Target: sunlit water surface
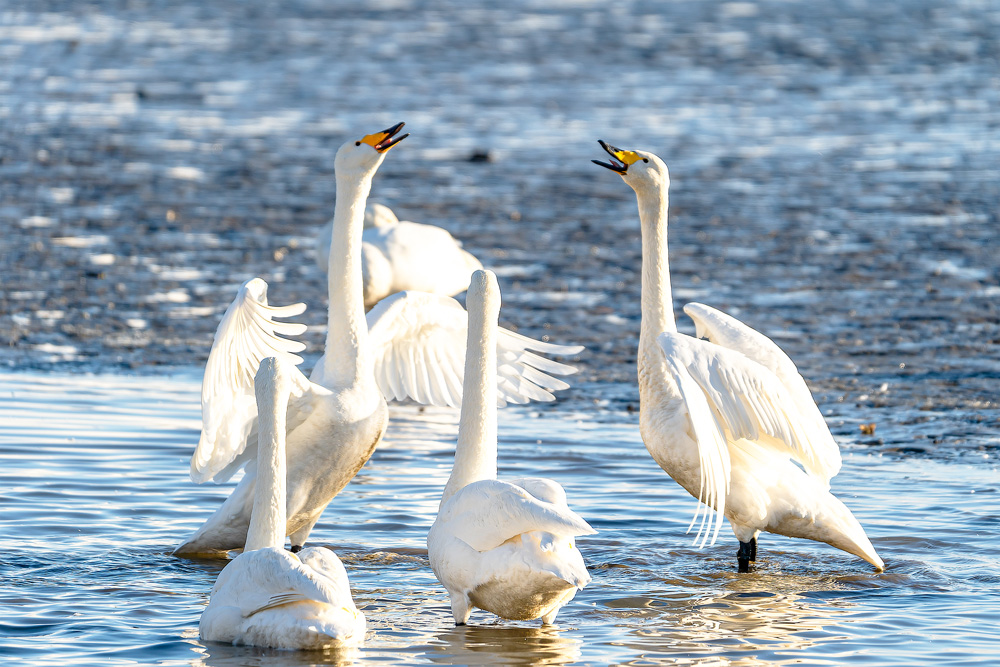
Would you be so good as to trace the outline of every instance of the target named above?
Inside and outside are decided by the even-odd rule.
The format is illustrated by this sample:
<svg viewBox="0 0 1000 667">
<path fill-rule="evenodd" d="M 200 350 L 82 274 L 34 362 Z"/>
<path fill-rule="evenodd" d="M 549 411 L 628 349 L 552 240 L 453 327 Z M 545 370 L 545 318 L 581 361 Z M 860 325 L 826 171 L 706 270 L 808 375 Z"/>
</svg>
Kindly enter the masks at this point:
<svg viewBox="0 0 1000 667">
<path fill-rule="evenodd" d="M 866 453 L 862 444 L 844 444 L 845 464 L 833 487 L 859 517 L 888 568 L 877 576 L 866 563 L 824 545 L 764 535 L 756 573 L 735 574 L 735 539 L 725 532 L 715 547 L 696 551 L 685 531 L 695 503 L 650 460 L 635 426 L 601 412 L 503 410 L 500 424 L 500 474 L 539 473 L 563 484 L 573 505 L 600 533 L 578 540 L 594 579 L 560 614 L 556 627 L 504 621 L 478 610 L 467 628 L 454 628 L 445 593 L 428 566 L 425 541 L 452 458 L 457 418 L 455 412 L 394 405 L 388 433 L 368 464 L 328 508 L 311 538 L 336 550 L 348 569 L 355 600 L 369 618 L 365 646 L 347 653 L 295 653 L 203 644 L 196 628 L 222 561 L 179 559 L 168 553 L 215 509 L 231 487 L 191 484 L 187 471 L 200 423 L 197 373 L 163 377 L 0 374 L 0 488 L 3 511 L 0 527 L 0 653 L 30 665 L 103 664 L 291 665 L 320 664 L 683 664 L 714 665 L 810 664 L 991 664 L 1000 646 L 1000 515 L 997 492 L 1000 482 L 995 455 L 944 460 L 918 455 Z"/>
</svg>

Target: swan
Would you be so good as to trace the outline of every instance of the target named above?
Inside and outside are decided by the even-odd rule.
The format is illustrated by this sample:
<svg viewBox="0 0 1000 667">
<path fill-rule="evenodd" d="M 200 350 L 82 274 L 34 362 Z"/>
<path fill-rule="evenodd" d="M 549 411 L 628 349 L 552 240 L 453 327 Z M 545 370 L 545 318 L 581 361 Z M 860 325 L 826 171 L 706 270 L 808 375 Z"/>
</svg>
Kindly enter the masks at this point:
<svg viewBox="0 0 1000 667">
<path fill-rule="evenodd" d="M 739 572 L 746 572 L 756 557 L 758 535 L 763 531 L 823 542 L 868 561 L 880 572 L 884 566 L 860 524 L 846 506 L 830 492 L 830 479 L 841 470 L 840 451 L 796 366 L 773 341 L 734 318 L 702 304 L 690 303 L 683 310 L 695 321 L 697 338 L 678 333 L 673 312 L 667 248 L 667 228 L 669 173 L 663 161 L 652 153 L 619 149 L 599 141 L 611 158 L 611 162 L 592 161 L 619 174 L 636 193 L 642 230 L 641 324 L 638 357 L 641 435 L 651 456 L 673 479 L 700 501 L 691 529 L 704 511 L 696 540 L 715 542 L 724 516 L 728 518 L 740 545 L 737 556 Z M 715 522 L 708 522 L 709 508 L 716 510 Z"/>
<path fill-rule="evenodd" d="M 480 270 L 473 273 L 467 299 L 469 318 L 464 389 L 454 467 L 444 489 L 438 515 L 427 536 L 429 561 L 436 576 L 448 591 L 456 625 L 465 625 L 474 606 L 504 618 L 523 621 L 540 618 L 544 624 L 552 624 L 559 610 L 592 580 L 573 538 L 597 532 L 567 506 L 565 490 L 553 480 L 532 477 L 502 481 L 497 479 L 497 407 L 491 395 L 496 373 L 495 342 L 501 297 L 494 273 Z"/>
<path fill-rule="evenodd" d="M 202 433 L 190 463 L 193 482 L 224 482 L 245 465 L 245 474 L 228 499 L 192 536 L 174 550 L 174 555 L 216 554 L 243 547 L 250 522 L 257 468 L 254 375 L 262 359 L 275 355 L 291 365 L 287 428 L 287 528 L 293 553 L 301 549 L 325 507 L 366 463 L 385 431 L 388 415 L 386 398 L 411 398 L 425 404 L 457 406 L 460 402 L 467 314 L 454 298 L 416 292 L 400 292 L 381 302 L 366 315 L 363 308 L 359 257 L 363 213 L 373 177 L 388 150 L 409 135 L 399 135 L 403 124 L 342 144 L 335 157 L 337 195 L 328 277 L 329 303 L 325 351 L 308 378 L 294 366 L 301 363 L 303 344 L 283 337 L 303 333 L 305 325 L 279 321 L 302 313 L 305 305 L 269 306 L 266 282 L 255 277 L 243 284 L 220 322 L 206 366 L 202 389 Z M 535 340 L 504 330 L 498 338 L 498 402 L 554 401 L 552 392 L 570 386 L 551 375 L 568 375 L 576 369 L 535 354 L 577 354 L 583 347 L 555 345 Z"/>
<path fill-rule="evenodd" d="M 365 211 L 365 227 L 362 237 L 362 277 L 365 309 L 369 309 L 384 298 L 399 291 L 414 290 L 447 296 L 453 296 L 467 290 L 472 271 L 484 268 L 477 258 L 462 248 L 462 244 L 445 229 L 432 225 L 399 220 L 387 205 L 371 202 Z M 332 221 L 321 230 L 317 243 L 316 261 L 323 271 L 327 270 L 333 225 Z"/>
<path fill-rule="evenodd" d="M 282 360 L 270 356 L 262 361 L 254 381 L 259 414 L 258 478 L 254 495 L 253 511 L 244 551 L 226 565 L 213 587 L 208 605 L 200 618 L 199 633 L 202 640 L 249 646 L 288 649 L 319 649 L 357 645 L 365 638 L 366 618 L 353 601 L 345 568 L 335 553 L 324 547 L 308 548 L 294 554 L 284 551 L 285 501 L 285 420 L 291 389 L 289 371 Z"/>
</svg>

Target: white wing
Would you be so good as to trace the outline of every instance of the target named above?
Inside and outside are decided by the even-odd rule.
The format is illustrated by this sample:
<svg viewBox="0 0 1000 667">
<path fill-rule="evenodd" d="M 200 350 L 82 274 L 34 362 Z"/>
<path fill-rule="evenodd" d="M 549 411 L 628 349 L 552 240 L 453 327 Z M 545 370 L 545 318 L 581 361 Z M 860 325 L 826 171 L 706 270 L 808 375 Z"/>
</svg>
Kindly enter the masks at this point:
<svg viewBox="0 0 1000 667">
<path fill-rule="evenodd" d="M 509 478 L 504 481 L 522 488 L 539 500 L 549 503 L 561 506 L 568 506 L 567 499 L 564 489 L 558 483 L 551 479 L 535 477 L 522 477 L 511 479 Z"/>
<path fill-rule="evenodd" d="M 539 500 L 523 488 L 501 480 L 480 480 L 464 487 L 452 496 L 441 510 L 437 521 L 449 524 L 455 535 L 480 552 L 494 548 L 511 538 L 526 532 L 543 531 L 557 535 L 572 536 L 595 534 L 595 530 L 578 515 L 567 507 Z"/>
<path fill-rule="evenodd" d="M 686 337 L 680 334 L 666 332 L 657 337 L 665 357 L 667 367 L 676 384 L 686 408 L 689 425 L 688 435 L 696 442 L 699 456 L 701 482 L 698 496 L 699 504 L 688 530 L 689 533 L 698 520 L 699 513 L 704 512 L 695 541 L 701 540 L 699 547 L 704 546 L 711 535 L 711 544 L 715 543 L 724 518 L 726 498 L 730 489 L 731 462 L 723 428 L 716 417 L 702 389 L 685 368 L 683 354 L 676 353 L 678 344 L 682 346 Z M 710 508 L 716 510 L 714 526 L 707 526 Z"/>
<path fill-rule="evenodd" d="M 819 459 L 822 449 L 818 451 L 809 437 L 810 433 L 789 393 L 776 375 L 763 366 L 738 352 L 701 340 L 675 333 L 662 333 L 657 339 L 665 356 L 680 369 L 686 370 L 703 393 L 713 413 L 724 430 L 727 441 L 733 442 L 745 438 L 773 451 L 789 456 L 803 465 L 812 474 L 820 468 Z"/>
<path fill-rule="evenodd" d="M 299 560 L 296 556 L 278 548 L 265 548 L 241 554 L 229 563 L 220 575 L 212 592 L 212 603 L 238 607 L 245 618 L 265 610 L 304 600 L 310 600 L 340 607 L 350 600 L 349 588 L 346 593 L 342 586 L 336 581 Z"/>
<path fill-rule="evenodd" d="M 257 417 L 254 377 L 262 359 L 269 356 L 281 357 L 293 366 L 303 362 L 295 353 L 305 348 L 303 343 L 284 339 L 279 335 L 299 335 L 307 328 L 303 324 L 275 322 L 273 318 L 296 316 L 306 309 L 301 303 L 283 307 L 269 306 L 266 299 L 267 284 L 256 277 L 243 284 L 234 300 L 225 313 L 216 333 L 205 371 L 202 388 L 202 430 L 200 440 L 191 460 L 191 477 L 197 484 L 208 480 L 225 481 L 239 466 L 230 466 L 243 453 Z M 300 396 L 305 377 L 296 368 L 293 394 Z"/>
<path fill-rule="evenodd" d="M 805 382 L 792 361 L 771 339 L 729 315 L 703 304 L 692 303 L 685 306 L 684 310 L 695 322 L 697 335 L 725 348 L 739 352 L 773 372 L 784 386 L 795 406 L 798 419 L 809 441 L 812 454 L 808 459 L 813 463 L 809 470 L 827 482 L 839 472 L 841 465 L 841 456 L 839 448 L 830 431 Z M 802 461 L 803 465 L 811 466 L 808 462 Z"/>
<path fill-rule="evenodd" d="M 468 317 L 466 311 L 453 298 L 420 292 L 408 291 L 395 294 L 379 302 L 367 315 L 370 343 L 374 352 L 376 381 L 386 398 L 399 400 L 410 398 L 420 403 L 456 407 L 461 404 Z M 569 384 L 551 375 L 567 375 L 577 372 L 574 367 L 547 359 L 531 351 L 559 355 L 578 354 L 583 346 L 566 346 L 540 342 L 502 328 L 497 335 L 498 404 L 555 400 L 551 392 L 568 388 Z"/>
</svg>

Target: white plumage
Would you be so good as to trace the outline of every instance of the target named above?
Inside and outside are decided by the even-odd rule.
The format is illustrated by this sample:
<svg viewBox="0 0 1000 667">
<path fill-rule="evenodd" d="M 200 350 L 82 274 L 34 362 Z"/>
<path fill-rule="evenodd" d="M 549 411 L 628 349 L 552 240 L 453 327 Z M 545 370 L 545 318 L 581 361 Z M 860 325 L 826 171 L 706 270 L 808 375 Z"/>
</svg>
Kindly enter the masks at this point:
<svg viewBox="0 0 1000 667">
<path fill-rule="evenodd" d="M 364 303 L 368 309 L 389 295 L 401 291 L 412 290 L 447 296 L 453 296 L 467 289 L 471 273 L 483 266 L 477 258 L 462 248 L 462 244 L 443 228 L 431 225 L 399 220 L 388 206 L 374 202 L 369 204 L 365 214 L 365 227 L 362 237 L 362 266 Z M 327 271 L 332 233 L 332 221 L 321 230 L 317 243 L 316 261 L 322 270 Z"/>
<path fill-rule="evenodd" d="M 291 536 L 293 549 L 301 548 L 323 510 L 367 461 L 382 436 L 387 422 L 386 396 L 451 407 L 460 404 L 467 314 L 453 298 L 412 292 L 397 293 L 365 315 L 361 296 L 360 235 L 364 206 L 375 173 L 389 147 L 398 142 L 399 126 L 343 144 L 336 156 L 337 196 L 330 254 L 328 326 L 325 351 L 308 378 L 297 369 L 290 370 L 291 396 L 288 404 L 287 439 L 288 508 L 286 534 Z M 225 502 L 196 533 L 175 550 L 176 554 L 215 553 L 243 547 L 250 520 L 256 469 L 254 374 L 262 358 L 275 355 L 294 368 L 303 345 L 281 337 L 300 333 L 304 326 L 274 320 L 299 314 L 305 306 L 271 307 L 267 302 L 267 283 L 256 278 L 243 285 L 219 326 L 207 364 L 202 393 L 203 429 L 190 464 L 193 482 L 224 481 L 245 465 L 246 474 Z M 537 356 L 531 350 L 554 354 L 576 354 L 583 347 L 551 345 L 505 331 L 498 340 L 499 367 L 497 401 L 523 403 L 533 400 L 554 400 L 551 392 L 569 385 L 551 376 L 574 373 L 575 368 Z"/>
<path fill-rule="evenodd" d="M 291 391 L 289 373 L 284 362 L 272 357 L 262 361 L 255 383 L 258 398 L 260 455 L 252 519 L 244 552 L 228 563 L 218 577 L 199 625 L 199 635 L 204 640 L 251 646 L 290 649 L 318 649 L 359 644 L 364 639 L 366 620 L 353 601 L 346 572 L 338 557 L 327 548 L 307 548 L 296 555 L 284 551 L 285 503 L 284 437 L 287 402 Z"/>
<path fill-rule="evenodd" d="M 575 537 L 597 532 L 567 506 L 565 492 L 555 481 L 539 478 L 524 478 L 507 481 L 497 480 L 496 402 L 492 392 L 496 375 L 495 344 L 500 295 L 494 274 L 478 270 L 473 276 L 467 301 L 470 310 L 464 392 L 454 467 L 443 494 L 438 515 L 428 534 L 428 551 L 432 569 L 448 591 L 455 621 L 459 626 L 466 623 L 474 606 L 508 619 L 523 620 L 541 618 L 544 623 L 553 623 L 560 608 L 591 580 L 575 543 Z"/>
<path fill-rule="evenodd" d="M 700 545 L 714 540 L 725 515 L 742 545 L 737 559 L 743 572 L 756 557 L 756 539 L 761 531 L 822 541 L 862 558 L 881 570 L 884 565 L 858 522 L 848 508 L 829 492 L 830 480 L 841 467 L 840 451 L 795 365 L 773 341 L 734 318 L 702 304 L 690 304 L 683 309 L 695 321 L 698 335 L 709 338 L 705 341 L 678 333 L 673 313 L 667 252 L 668 170 L 660 158 L 648 152 L 620 150 L 601 142 L 613 161 L 597 163 L 619 173 L 637 194 L 642 231 L 642 318 L 638 359 L 641 434 L 649 452 L 664 470 L 702 503 L 691 526 L 696 524 L 700 510 L 706 511 L 699 526 Z M 707 522 L 709 507 L 719 512 L 711 525 Z"/>
</svg>

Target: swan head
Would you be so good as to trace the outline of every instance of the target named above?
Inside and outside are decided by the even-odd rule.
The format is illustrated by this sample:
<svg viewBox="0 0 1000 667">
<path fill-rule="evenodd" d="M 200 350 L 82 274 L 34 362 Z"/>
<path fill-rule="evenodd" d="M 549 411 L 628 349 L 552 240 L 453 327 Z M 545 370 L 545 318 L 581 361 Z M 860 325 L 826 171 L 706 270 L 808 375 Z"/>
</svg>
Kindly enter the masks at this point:
<svg viewBox="0 0 1000 667">
<path fill-rule="evenodd" d="M 652 188 L 668 188 L 670 180 L 667 166 L 659 157 L 649 152 L 625 150 L 613 146 L 599 139 L 600 146 L 610 155 L 611 159 L 607 162 L 592 159 L 594 163 L 620 174 L 625 182 L 637 191 Z"/>
<path fill-rule="evenodd" d="M 401 122 L 385 130 L 347 141 L 338 149 L 335 160 L 335 169 L 337 174 L 367 174 L 374 173 L 384 158 L 385 153 L 410 134 L 398 134 L 405 124 Z"/>
<path fill-rule="evenodd" d="M 481 313 L 481 317 L 495 323 L 499 315 L 501 294 L 495 273 L 489 270 L 476 270 L 472 275 L 466 298 L 466 304 L 471 316 L 475 310 Z"/>
</svg>

